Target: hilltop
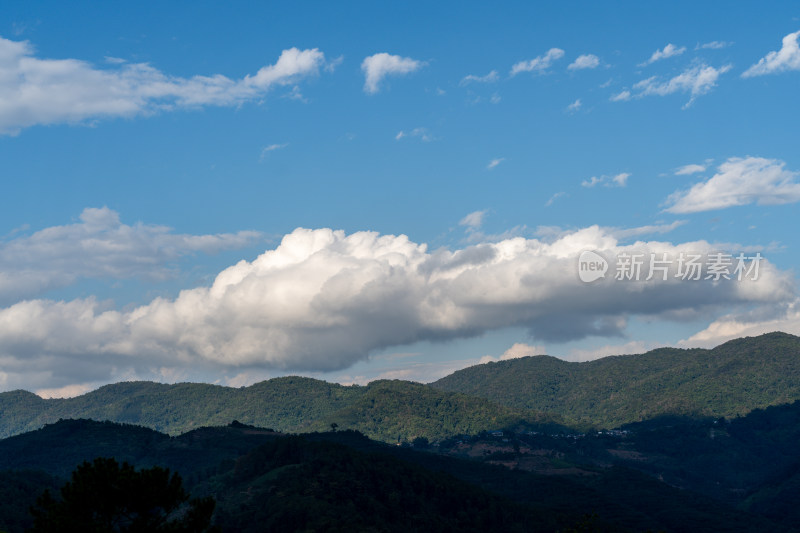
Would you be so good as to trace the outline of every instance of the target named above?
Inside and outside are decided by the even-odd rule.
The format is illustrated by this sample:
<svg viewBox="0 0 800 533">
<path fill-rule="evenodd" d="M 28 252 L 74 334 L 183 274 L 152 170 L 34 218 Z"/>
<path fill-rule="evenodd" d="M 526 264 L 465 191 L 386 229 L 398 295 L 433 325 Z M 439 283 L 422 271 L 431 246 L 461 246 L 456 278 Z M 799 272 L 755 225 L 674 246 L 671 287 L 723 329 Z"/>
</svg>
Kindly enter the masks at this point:
<svg viewBox="0 0 800 533">
<path fill-rule="evenodd" d="M 62 419 L 92 419 L 139 425 L 175 436 L 199 427 L 226 424 L 232 420 L 286 432 L 305 432 L 329 429 L 332 423 L 343 429 L 356 429 L 370 437 L 389 442 L 410 441 L 417 437 L 439 440 L 455 434 L 476 433 L 481 430 L 509 427 L 525 427 L 532 429 L 559 428 L 560 419 L 535 412 L 500 406 L 482 398 L 443 391 L 407 381 L 376 381 L 366 386 L 343 386 L 309 378 L 283 377 L 261 382 L 248 387 L 235 388 L 204 384 L 184 383 L 171 385 L 148 382 L 125 382 L 105 386 L 75 398 L 45 400 L 27 391 L 14 391 L 0 394 L 0 437 L 6 437 L 33 430 Z"/>
<path fill-rule="evenodd" d="M 636 355 L 611 356 L 588 362 L 569 362 L 549 356 L 536 356 L 489 363 L 465 368 L 429 385 L 441 391 L 458 392 L 483 398 L 510 408 L 535 410 L 559 415 L 569 422 L 611 428 L 668 414 L 696 416 L 727 417 L 743 416 L 755 409 L 787 403 L 800 399 L 800 337 L 777 332 L 754 337 L 735 339 L 710 350 L 663 348 Z"/>
<path fill-rule="evenodd" d="M 345 386 L 305 377 L 281 377 L 238 388 L 196 383 L 163 384 L 148 382 L 125 382 L 108 385 L 74 398 L 45 400 L 27 391 L 0 392 L 0 438 L 34 430 L 60 419 L 86 418 L 138 425 L 175 436 L 199 427 L 226 424 L 232 420 L 285 432 L 325 431 L 334 423 L 341 429 L 355 429 L 372 438 L 392 443 L 423 437 L 435 442 L 457 434 L 475 434 L 483 430 L 511 429 L 556 432 L 567 428 L 614 427 L 667 415 L 686 415 L 694 417 L 737 417 L 768 406 L 785 404 L 800 399 L 800 338 L 783 333 L 773 333 L 756 337 L 733 340 L 710 350 L 662 348 L 638 355 L 613 356 L 589 362 L 574 363 L 547 356 L 536 356 L 479 365 L 458 371 L 429 385 L 397 380 L 378 380 L 366 386 Z"/>
</svg>

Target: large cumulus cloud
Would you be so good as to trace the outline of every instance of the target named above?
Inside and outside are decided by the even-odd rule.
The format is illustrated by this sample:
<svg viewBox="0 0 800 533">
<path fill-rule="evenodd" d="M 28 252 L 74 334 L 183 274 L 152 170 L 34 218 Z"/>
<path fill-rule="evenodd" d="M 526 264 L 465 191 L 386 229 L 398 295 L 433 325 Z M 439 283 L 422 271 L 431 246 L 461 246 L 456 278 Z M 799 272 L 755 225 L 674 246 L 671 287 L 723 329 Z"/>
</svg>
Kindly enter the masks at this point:
<svg viewBox="0 0 800 533">
<path fill-rule="evenodd" d="M 422 340 L 447 340 L 507 327 L 527 327 L 536 340 L 563 341 L 592 335 L 621 336 L 630 316 L 642 315 L 676 319 L 742 304 L 787 302 L 795 298 L 791 276 L 775 269 L 767 260 L 761 261 L 758 279 L 685 281 L 675 277 L 676 265 L 671 266 L 667 280 L 615 281 L 613 258 L 622 253 L 660 254 L 711 253 L 716 248 L 705 241 L 677 244 L 659 241 L 643 241 L 622 245 L 609 230 L 593 226 L 546 241 L 519 237 L 452 250 L 430 250 L 406 237 L 365 232 L 349 234 L 329 229 L 297 229 L 283 238 L 280 245 L 249 262 L 244 260 L 220 272 L 211 286 L 184 290 L 174 299 L 159 298 L 132 310 L 120 311 L 93 299 L 59 302 L 44 300 L 23 301 L 0 310 L 0 361 L 7 371 L 45 367 L 56 374 L 71 372 L 73 360 L 95 365 L 94 375 L 130 368 L 151 374 L 169 367 L 268 368 L 295 371 L 327 371 L 343 369 L 381 349 Z M 607 277 L 587 285 L 578 279 L 577 260 L 581 250 L 596 250 L 612 261 Z"/>
</svg>

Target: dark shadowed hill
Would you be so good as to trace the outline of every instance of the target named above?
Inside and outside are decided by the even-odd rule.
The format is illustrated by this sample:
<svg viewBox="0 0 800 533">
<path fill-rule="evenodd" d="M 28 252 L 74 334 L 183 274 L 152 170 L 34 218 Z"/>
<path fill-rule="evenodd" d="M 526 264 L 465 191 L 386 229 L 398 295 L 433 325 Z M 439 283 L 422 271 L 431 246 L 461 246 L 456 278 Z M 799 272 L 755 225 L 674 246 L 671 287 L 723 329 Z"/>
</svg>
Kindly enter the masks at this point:
<svg viewBox="0 0 800 533">
<path fill-rule="evenodd" d="M 80 462 L 99 455 L 124 460 L 139 468 L 159 465 L 180 473 L 193 496 L 213 496 L 217 501 L 216 522 L 225 531 L 522 531 L 567 531 L 576 525 L 595 526 L 591 531 L 776 531 L 776 523 L 756 514 L 744 512 L 701 495 L 677 489 L 631 469 L 615 467 L 597 471 L 593 476 L 545 476 L 471 460 L 466 460 L 379 443 L 352 431 L 287 436 L 241 424 L 215 428 L 199 428 L 176 438 L 136 426 L 69 419 L 35 431 L 0 441 L 0 480 L 15 485 L 2 492 L 9 498 L 0 502 L 0 513 L 27 508 L 36 492 L 57 484 Z M 23 529 L 9 526 L 24 523 L 24 517 L 15 512 L 14 521 L 0 519 L 0 526 L 14 533 Z"/>
<path fill-rule="evenodd" d="M 698 416 L 729 417 L 746 414 L 754 409 L 800 400 L 800 337 L 778 332 L 755 337 L 732 340 L 711 350 L 661 348 L 644 354 L 608 357 L 589 362 L 574 363 L 547 356 L 536 356 L 479 365 L 458 371 L 431 384 L 434 388 L 482 397 L 508 407 L 541 411 L 561 415 L 569 422 L 611 427 L 668 414 Z"/>
</svg>

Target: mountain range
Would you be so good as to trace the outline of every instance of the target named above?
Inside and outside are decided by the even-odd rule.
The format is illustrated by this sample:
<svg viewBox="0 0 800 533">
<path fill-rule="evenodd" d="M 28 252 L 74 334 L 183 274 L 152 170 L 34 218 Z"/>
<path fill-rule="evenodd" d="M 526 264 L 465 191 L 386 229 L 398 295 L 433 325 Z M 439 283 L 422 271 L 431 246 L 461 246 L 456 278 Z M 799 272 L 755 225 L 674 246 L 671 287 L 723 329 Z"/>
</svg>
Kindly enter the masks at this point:
<svg viewBox="0 0 800 533">
<path fill-rule="evenodd" d="M 112 457 L 140 468 L 165 467 L 179 473 L 193 496 L 215 498 L 214 522 L 225 531 L 369 530 L 374 531 L 482 531 L 493 528 L 509 531 L 800 531 L 800 511 L 794 503 L 800 496 L 800 338 L 780 332 L 734 340 L 709 350 L 664 348 L 641 354 L 610 357 L 576 364 L 543 355 L 472 366 L 428 385 L 398 380 L 379 380 L 364 386 L 344 386 L 304 377 L 278 378 L 238 388 L 192 383 L 122 382 L 70 399 L 46 399 L 22 390 L 0 393 L 0 531 L 24 531 L 32 522 L 27 510 L 45 488 L 55 493 L 78 465 L 98 457 Z"/>
<path fill-rule="evenodd" d="M 551 431 L 569 426 L 581 429 L 614 427 L 667 414 L 707 417 L 732 417 L 745 415 L 751 411 L 800 399 L 800 338 L 784 333 L 772 333 L 761 336 L 734 340 L 710 350 L 664 348 L 637 355 L 614 356 L 583 363 L 567 362 L 550 356 L 535 356 L 484 364 L 460 370 L 429 385 L 403 381 L 375 381 L 366 386 L 346 386 L 303 377 L 276 378 L 240 388 L 195 383 L 163 384 L 148 382 L 123 382 L 105 386 L 75 398 L 46 400 L 22 390 L 0 393 L 0 438 L 33 430 L 60 419 L 85 418 L 141 425 L 173 436 L 203 426 L 228 424 L 231 420 L 286 432 L 325 430 L 335 423 L 340 428 L 357 430 L 372 438 L 387 442 L 410 441 L 420 436 L 435 441 L 454 435 L 506 428 Z"/>
</svg>

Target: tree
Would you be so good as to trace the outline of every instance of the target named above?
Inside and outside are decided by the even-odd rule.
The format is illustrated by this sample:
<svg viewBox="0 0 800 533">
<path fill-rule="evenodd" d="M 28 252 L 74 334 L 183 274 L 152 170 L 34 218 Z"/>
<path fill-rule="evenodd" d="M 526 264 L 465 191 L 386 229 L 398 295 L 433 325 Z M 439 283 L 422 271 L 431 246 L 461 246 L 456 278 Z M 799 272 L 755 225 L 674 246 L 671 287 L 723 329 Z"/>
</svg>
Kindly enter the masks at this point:
<svg viewBox="0 0 800 533">
<path fill-rule="evenodd" d="M 71 480 L 60 489 L 61 499 L 56 501 L 47 490 L 37 501 L 36 507 L 30 510 L 34 517 L 34 526 L 30 532 L 98 533 L 125 532 L 173 532 L 192 533 L 218 530 L 209 527 L 215 503 L 212 497 L 191 500 L 183 488 L 180 476 L 160 467 L 137 470 L 125 461 L 120 466 L 114 458 L 96 458 L 92 463 L 84 462 L 72 473 Z"/>
<path fill-rule="evenodd" d="M 424 436 L 420 436 L 413 439 L 412 444 L 413 447 L 419 449 L 425 449 L 429 448 L 430 444 L 428 439 Z"/>
</svg>

